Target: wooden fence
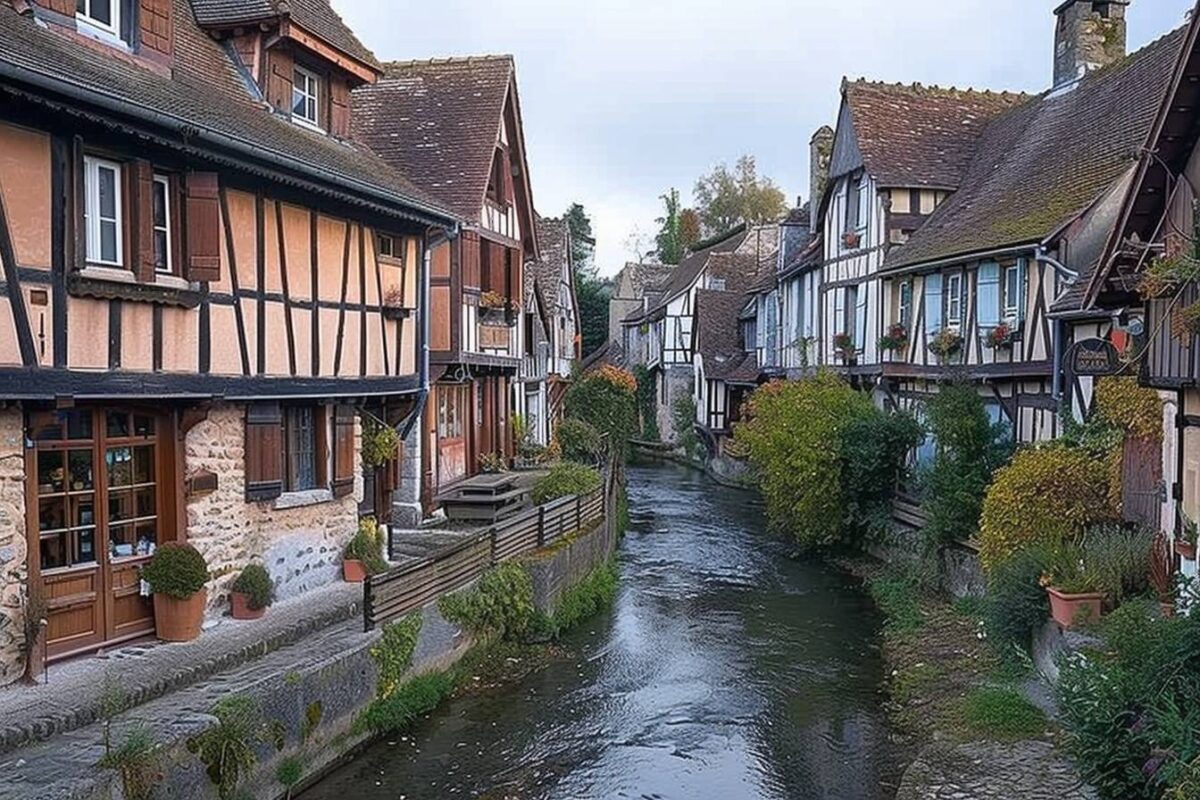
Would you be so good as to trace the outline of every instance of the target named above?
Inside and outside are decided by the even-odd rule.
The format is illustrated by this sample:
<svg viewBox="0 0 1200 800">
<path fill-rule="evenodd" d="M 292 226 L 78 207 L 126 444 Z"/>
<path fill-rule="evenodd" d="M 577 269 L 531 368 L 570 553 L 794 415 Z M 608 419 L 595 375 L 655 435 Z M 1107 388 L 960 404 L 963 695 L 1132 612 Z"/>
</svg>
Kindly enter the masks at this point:
<svg viewBox="0 0 1200 800">
<path fill-rule="evenodd" d="M 565 497 L 531 509 L 479 532 L 448 548 L 416 562 L 399 567 L 368 579 L 364 585 L 364 624 L 367 631 L 397 619 L 471 583 L 491 566 L 552 544 L 565 537 L 585 530 L 605 518 L 604 489 L 598 489 L 587 495 Z"/>
</svg>

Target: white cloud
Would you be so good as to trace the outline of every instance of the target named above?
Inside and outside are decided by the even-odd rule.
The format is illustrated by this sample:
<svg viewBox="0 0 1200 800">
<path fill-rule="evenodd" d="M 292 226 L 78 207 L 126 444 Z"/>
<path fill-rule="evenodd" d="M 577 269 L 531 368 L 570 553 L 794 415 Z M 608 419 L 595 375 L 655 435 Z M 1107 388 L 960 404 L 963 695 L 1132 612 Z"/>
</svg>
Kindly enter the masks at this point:
<svg viewBox="0 0 1200 800">
<path fill-rule="evenodd" d="M 1037 92 L 1050 81 L 1054 0 L 767 0 L 592 0 L 583 3 L 558 0 L 447 0 L 439 4 L 397 4 L 392 0 L 333 0 L 335 7 L 382 60 L 503 52 L 515 54 L 536 201 L 541 213 L 558 214 L 574 201 L 582 202 L 594 216 L 601 270 L 611 275 L 626 260 L 625 241 L 635 226 L 650 234 L 659 209 L 658 196 L 673 185 L 687 196 L 696 178 L 717 163 L 756 154 L 761 172 L 774 178 L 790 197 L 808 194 L 808 139 L 817 126 L 834 122 L 842 76 Z M 1135 0 L 1130 8 L 1130 47 L 1137 48 L 1180 24 L 1194 0 Z"/>
</svg>

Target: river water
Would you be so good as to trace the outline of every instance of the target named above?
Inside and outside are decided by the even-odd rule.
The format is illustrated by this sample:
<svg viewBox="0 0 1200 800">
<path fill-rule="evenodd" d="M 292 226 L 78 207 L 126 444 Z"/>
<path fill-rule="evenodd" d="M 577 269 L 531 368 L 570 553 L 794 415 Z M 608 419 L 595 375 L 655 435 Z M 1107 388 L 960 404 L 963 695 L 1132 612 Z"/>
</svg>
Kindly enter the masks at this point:
<svg viewBox="0 0 1200 800">
<path fill-rule="evenodd" d="M 890 742 L 880 691 L 883 666 L 876 644 L 879 619 L 869 599 L 845 577 L 823 566 L 788 559 L 788 546 L 766 534 L 762 508 L 752 495 L 718 486 L 694 472 L 671 466 L 630 470 L 631 529 L 620 547 L 621 588 L 613 610 L 583 625 L 563 642 L 566 655 L 495 696 L 468 696 L 448 704 L 406 736 L 382 740 L 303 795 L 304 800 L 443 800 L 450 798 L 549 800 L 632 798 L 639 800 L 877 800 L 894 797 L 899 758 Z"/>
</svg>

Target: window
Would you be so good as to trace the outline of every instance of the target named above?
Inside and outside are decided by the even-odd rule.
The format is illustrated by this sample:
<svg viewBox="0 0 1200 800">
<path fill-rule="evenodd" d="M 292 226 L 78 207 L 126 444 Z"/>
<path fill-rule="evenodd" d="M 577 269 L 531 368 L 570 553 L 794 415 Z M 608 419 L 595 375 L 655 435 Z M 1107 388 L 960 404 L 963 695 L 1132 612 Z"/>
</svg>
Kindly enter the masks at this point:
<svg viewBox="0 0 1200 800">
<path fill-rule="evenodd" d="M 103 31 L 119 36 L 120 30 L 120 0 L 76 0 L 77 19 Z"/>
<path fill-rule="evenodd" d="M 946 301 L 946 325 L 951 326 L 959 326 L 962 321 L 962 273 L 946 275 L 945 285 Z"/>
<path fill-rule="evenodd" d="M 396 257 L 397 249 L 394 237 L 386 234 L 378 234 L 377 239 L 378 255 L 391 258 Z"/>
<path fill-rule="evenodd" d="M 861 196 L 860 178 L 856 175 L 851 175 L 847 179 L 845 218 L 844 232 L 854 232 L 859 229 L 861 222 L 860 216 Z"/>
<path fill-rule="evenodd" d="M 714 278 L 709 279 L 708 289 L 715 291 L 724 291 L 726 288 L 726 280 L 722 278 Z"/>
<path fill-rule="evenodd" d="M 319 444 L 322 440 L 318 427 L 321 417 L 316 408 L 310 406 L 286 407 L 284 417 L 285 469 L 285 491 L 302 491 L 316 489 L 319 485 L 319 465 L 323 465 L 323 456 L 320 451 Z"/>
<path fill-rule="evenodd" d="M 1003 313 L 1006 319 L 1015 319 L 1020 315 L 1021 301 L 1023 290 L 1021 276 L 1022 269 L 1020 264 L 1015 264 L 1005 268 L 1004 273 L 1003 296 Z"/>
<path fill-rule="evenodd" d="M 911 279 L 900 282 L 899 290 L 898 311 L 897 323 L 907 328 L 911 321 L 911 317 L 913 293 L 913 287 Z"/>
<path fill-rule="evenodd" d="M 123 266 L 123 251 L 121 210 L 122 206 L 122 166 L 116 163 L 95 158 L 87 157 L 85 161 L 85 223 L 87 260 L 93 263 L 110 266 Z"/>
<path fill-rule="evenodd" d="M 294 70 L 292 117 L 294 121 L 320 128 L 319 117 L 319 92 L 320 80 L 315 74 L 297 66 Z"/>
<path fill-rule="evenodd" d="M 156 273 L 169 274 L 173 272 L 171 249 L 170 216 L 170 180 L 164 176 L 156 175 L 153 180 L 152 192 L 154 265 Z"/>
</svg>

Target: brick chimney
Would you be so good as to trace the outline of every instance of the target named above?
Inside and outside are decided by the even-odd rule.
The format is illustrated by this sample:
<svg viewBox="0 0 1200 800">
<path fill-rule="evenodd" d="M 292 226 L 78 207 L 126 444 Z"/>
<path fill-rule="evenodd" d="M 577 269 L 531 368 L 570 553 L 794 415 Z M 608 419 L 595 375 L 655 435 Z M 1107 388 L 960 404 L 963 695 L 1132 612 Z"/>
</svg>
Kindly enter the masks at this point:
<svg viewBox="0 0 1200 800">
<path fill-rule="evenodd" d="M 828 183 L 835 135 L 833 130 L 828 126 L 822 126 L 814 134 L 810 141 L 810 212 L 811 228 L 814 234 L 818 231 L 819 220 L 819 208 Z"/>
<path fill-rule="evenodd" d="M 1089 72 L 1120 60 L 1126 55 L 1127 33 L 1126 10 L 1131 0 L 1066 0 L 1055 9 L 1056 23 L 1054 65 L 1054 86 L 1058 87 L 1071 82 Z"/>
</svg>

